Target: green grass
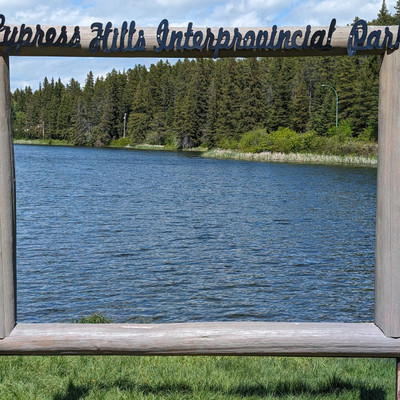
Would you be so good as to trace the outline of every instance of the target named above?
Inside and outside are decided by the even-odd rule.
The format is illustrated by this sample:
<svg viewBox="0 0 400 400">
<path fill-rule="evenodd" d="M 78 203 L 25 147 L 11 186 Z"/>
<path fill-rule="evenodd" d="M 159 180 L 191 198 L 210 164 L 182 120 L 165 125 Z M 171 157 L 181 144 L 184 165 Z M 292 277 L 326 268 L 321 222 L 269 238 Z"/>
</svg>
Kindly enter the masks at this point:
<svg viewBox="0 0 400 400">
<path fill-rule="evenodd" d="M 14 139 L 14 144 L 38 145 L 42 145 L 61 146 L 71 146 L 74 145 L 66 140 L 46 139 Z"/>
<path fill-rule="evenodd" d="M 372 156 L 349 156 L 327 155 L 295 153 L 263 152 L 259 153 L 241 152 L 233 150 L 213 149 L 202 154 L 204 158 L 226 159 L 246 161 L 271 162 L 281 162 L 292 163 L 313 164 L 340 165 L 377 167 L 377 158 Z"/>
<path fill-rule="evenodd" d="M 36 356 L 34 357 L 0 357 L 0 396 L 1 400 L 30 399 L 49 399 L 53 400 L 104 399 L 203 399 L 207 400 L 222 399 L 341 399 L 374 400 L 393 399 L 395 386 L 395 360 L 373 359 L 360 359 L 237 357 L 163 357 L 79 356 Z"/>
</svg>

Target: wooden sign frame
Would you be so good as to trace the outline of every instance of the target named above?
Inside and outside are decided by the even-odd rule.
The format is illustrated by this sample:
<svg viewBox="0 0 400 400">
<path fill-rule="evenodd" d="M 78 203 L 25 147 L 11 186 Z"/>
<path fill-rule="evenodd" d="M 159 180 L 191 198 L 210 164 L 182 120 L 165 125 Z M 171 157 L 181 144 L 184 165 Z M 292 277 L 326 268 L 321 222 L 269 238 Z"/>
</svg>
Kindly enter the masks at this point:
<svg viewBox="0 0 400 400">
<path fill-rule="evenodd" d="M 108 24 L 95 23 L 90 28 L 70 27 L 46 27 L 6 26 L 4 16 L 0 16 L 0 355 L 79 354 L 176 355 L 247 355 L 400 357 L 400 250 L 400 81 L 399 27 L 368 27 L 364 21 L 358 22 L 352 27 L 336 28 L 334 19 L 329 27 L 313 29 L 286 28 L 280 31 L 276 28 L 194 28 L 190 23 L 186 29 L 170 28 L 165 19 L 158 28 L 136 28 L 135 24 L 124 23 L 120 29 Z M 381 54 L 379 105 L 379 147 L 377 201 L 375 289 L 375 323 L 292 323 L 266 322 L 231 322 L 156 324 L 16 324 L 16 217 L 15 184 L 10 95 L 9 56 L 14 54 L 31 56 L 128 57 L 230 57 L 352 55 L 356 53 Z"/>
</svg>

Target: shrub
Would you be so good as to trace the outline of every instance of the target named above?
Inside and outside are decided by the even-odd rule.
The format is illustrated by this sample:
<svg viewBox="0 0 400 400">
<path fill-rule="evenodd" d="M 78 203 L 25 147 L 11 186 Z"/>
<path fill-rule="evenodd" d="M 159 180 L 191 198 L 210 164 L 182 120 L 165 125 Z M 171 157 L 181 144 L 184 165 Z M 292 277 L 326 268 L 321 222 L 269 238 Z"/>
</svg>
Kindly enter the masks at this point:
<svg viewBox="0 0 400 400">
<path fill-rule="evenodd" d="M 328 136 L 331 137 L 336 137 L 341 141 L 348 140 L 352 138 L 353 136 L 353 129 L 351 124 L 349 120 L 345 119 L 341 121 L 340 122 L 336 130 L 336 127 L 331 127 L 328 131 Z"/>
<path fill-rule="evenodd" d="M 358 135 L 357 139 L 364 142 L 368 142 L 375 141 L 376 136 L 377 136 L 375 131 L 373 127 L 371 126 L 367 126 L 369 127 L 364 128 L 362 132 Z"/>
<path fill-rule="evenodd" d="M 104 315 L 97 313 L 95 313 L 89 316 L 84 316 L 80 318 L 81 319 L 75 321 L 76 323 L 91 324 L 98 324 L 111 323 L 111 320 L 104 316 Z"/>
<path fill-rule="evenodd" d="M 245 152 L 249 152 L 256 153 L 264 151 L 267 149 L 267 141 L 266 132 L 262 129 L 258 129 L 245 133 L 241 138 L 238 146 L 241 151 Z"/>
<path fill-rule="evenodd" d="M 218 147 L 222 148 L 223 149 L 237 149 L 238 147 L 238 141 L 230 137 L 227 137 L 223 139 L 218 143 Z"/>
<path fill-rule="evenodd" d="M 318 144 L 317 136 L 316 132 L 312 131 L 310 131 L 300 135 L 299 136 L 300 147 L 299 152 L 311 153 L 310 152 L 315 152 L 315 148 Z"/>
<path fill-rule="evenodd" d="M 288 128 L 279 127 L 276 131 L 272 132 L 267 136 L 268 146 L 267 150 L 286 153 L 292 152 L 296 152 L 300 151 L 301 144 L 300 137 L 296 132 Z"/>
<path fill-rule="evenodd" d="M 125 147 L 131 144 L 129 143 L 131 142 L 129 138 L 120 138 L 111 142 L 110 147 Z"/>
</svg>

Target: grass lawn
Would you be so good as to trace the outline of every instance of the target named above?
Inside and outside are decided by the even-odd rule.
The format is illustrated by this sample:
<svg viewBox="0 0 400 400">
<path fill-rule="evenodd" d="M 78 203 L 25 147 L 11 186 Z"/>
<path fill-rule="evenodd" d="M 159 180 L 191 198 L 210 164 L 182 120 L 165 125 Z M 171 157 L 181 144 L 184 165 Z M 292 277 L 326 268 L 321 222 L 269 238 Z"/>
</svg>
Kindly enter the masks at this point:
<svg viewBox="0 0 400 400">
<path fill-rule="evenodd" d="M 103 399 L 203 399 L 207 400 L 222 399 L 342 399 L 361 399 L 382 400 L 395 398 L 395 361 L 390 359 L 303 358 L 263 357 L 154 357 L 86 356 L 8 357 L 2 356 L 0 360 L 0 400 L 29 399 L 50 399 L 54 400 Z"/>
</svg>

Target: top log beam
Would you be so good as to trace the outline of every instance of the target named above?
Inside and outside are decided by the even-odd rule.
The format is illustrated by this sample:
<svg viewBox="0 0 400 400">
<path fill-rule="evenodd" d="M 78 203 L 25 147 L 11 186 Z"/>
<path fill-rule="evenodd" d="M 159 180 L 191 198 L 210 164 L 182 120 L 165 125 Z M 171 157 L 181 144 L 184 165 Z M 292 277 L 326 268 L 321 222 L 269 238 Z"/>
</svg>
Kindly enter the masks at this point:
<svg viewBox="0 0 400 400">
<path fill-rule="evenodd" d="M 95 22 L 91 27 L 31 26 L 6 25 L 4 16 L 0 16 L 0 51 L 9 55 L 34 56 L 104 57 L 139 57 L 180 58 L 189 57 L 198 58 L 215 57 L 271 57 L 334 56 L 347 55 L 349 42 L 354 35 L 351 27 L 335 27 L 335 19 L 328 27 L 310 27 L 302 28 L 296 27 L 244 28 L 196 28 L 190 24 L 186 27 L 170 27 L 167 20 L 162 21 L 158 28 L 137 28 L 134 21 L 117 26 Z M 363 49 L 361 54 L 383 54 L 387 46 L 386 35 L 391 35 L 394 45 L 398 39 L 399 26 L 383 27 L 368 26 L 358 26 L 359 37 L 365 34 L 364 44 L 367 44 L 372 32 L 379 32 L 379 37 L 372 35 L 370 41 L 371 49 Z M 97 38 L 99 45 L 93 53 L 93 47 Z"/>
</svg>

